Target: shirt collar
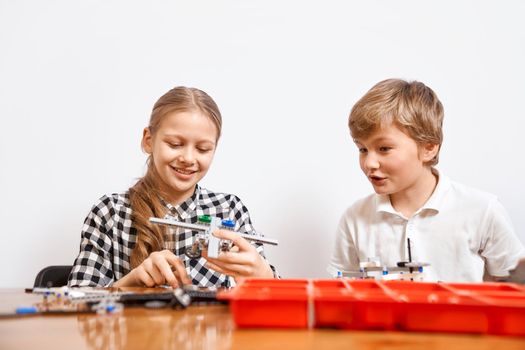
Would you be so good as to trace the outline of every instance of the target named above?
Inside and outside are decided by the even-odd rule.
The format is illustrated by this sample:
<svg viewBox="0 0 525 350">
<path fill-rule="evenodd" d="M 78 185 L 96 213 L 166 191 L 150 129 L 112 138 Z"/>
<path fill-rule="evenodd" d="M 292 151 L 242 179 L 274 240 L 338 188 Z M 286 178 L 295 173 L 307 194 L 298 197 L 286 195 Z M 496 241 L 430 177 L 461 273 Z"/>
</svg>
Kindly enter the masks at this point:
<svg viewBox="0 0 525 350">
<path fill-rule="evenodd" d="M 437 169 L 433 168 L 432 170 L 434 174 L 438 177 L 438 182 L 436 187 L 434 191 L 430 197 L 420 210 L 429 209 L 434 210 L 438 212 L 442 209 L 445 203 L 445 196 L 451 186 L 451 183 L 449 178 L 440 173 Z"/>
<path fill-rule="evenodd" d="M 384 212 L 394 214 L 396 215 L 400 215 L 393 207 L 391 203 L 390 199 L 388 195 L 377 195 L 376 198 L 376 204 L 377 212 Z"/>
<path fill-rule="evenodd" d="M 432 168 L 432 172 L 438 177 L 438 182 L 434 191 L 430 197 L 426 202 L 416 213 L 420 212 L 424 210 L 433 210 L 437 212 L 443 207 L 445 199 L 445 195 L 451 185 L 449 178 L 439 173 L 438 169 Z M 402 215 L 393 208 L 391 203 L 389 195 L 376 195 L 376 211 L 389 213 L 397 215 Z"/>
<path fill-rule="evenodd" d="M 197 208 L 197 203 L 200 198 L 201 192 L 200 186 L 197 183 L 194 193 L 188 199 L 181 203 L 176 205 L 172 205 L 172 204 L 163 200 L 162 201 L 165 206 L 170 214 L 178 217 L 183 220 L 188 218 Z"/>
</svg>

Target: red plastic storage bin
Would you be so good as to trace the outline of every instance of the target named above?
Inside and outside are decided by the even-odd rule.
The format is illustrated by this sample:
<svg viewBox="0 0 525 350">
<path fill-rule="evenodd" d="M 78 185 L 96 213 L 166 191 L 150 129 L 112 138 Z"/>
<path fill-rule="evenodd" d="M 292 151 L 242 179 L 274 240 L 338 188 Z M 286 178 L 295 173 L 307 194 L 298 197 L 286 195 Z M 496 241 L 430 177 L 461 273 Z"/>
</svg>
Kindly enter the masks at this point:
<svg viewBox="0 0 525 350">
<path fill-rule="evenodd" d="M 308 325 L 308 294 L 307 290 L 308 284 L 308 280 L 280 280 L 274 279 L 268 280 L 250 279 L 246 279 L 233 289 L 227 292 L 219 293 L 219 298 L 228 299 L 235 323 L 240 327 L 306 328 Z"/>
<path fill-rule="evenodd" d="M 489 328 L 488 314 L 483 308 L 484 302 L 465 294 L 461 295 L 453 291 L 447 284 L 437 283 L 402 281 L 383 281 L 383 286 L 392 292 L 399 302 L 396 306 L 396 323 L 398 328 L 402 330 L 417 331 L 486 333 Z"/>
<path fill-rule="evenodd" d="M 489 306 L 490 324 L 490 328 L 489 333 L 501 335 L 518 335 L 525 336 L 525 293 L 520 294 L 510 293 L 506 295 L 502 293 L 498 294 L 480 295 L 480 298 L 487 302 Z"/>
<path fill-rule="evenodd" d="M 330 327 L 352 329 L 382 329 L 386 330 L 394 328 L 394 301 L 374 280 L 366 281 L 356 281 L 343 283 L 344 280 L 335 280 L 335 282 L 322 280 L 313 281 L 314 289 L 315 327 Z"/>
<path fill-rule="evenodd" d="M 229 300 L 235 322 L 240 327 L 284 327 L 291 328 L 324 327 L 363 330 L 387 330 L 441 332 L 454 332 L 525 336 L 525 289 L 521 285 L 501 283 L 437 283 L 402 281 L 389 281 L 338 279 L 307 279 L 287 280 L 265 279 L 246 279 L 232 290 L 219 293 L 218 298 Z"/>
</svg>

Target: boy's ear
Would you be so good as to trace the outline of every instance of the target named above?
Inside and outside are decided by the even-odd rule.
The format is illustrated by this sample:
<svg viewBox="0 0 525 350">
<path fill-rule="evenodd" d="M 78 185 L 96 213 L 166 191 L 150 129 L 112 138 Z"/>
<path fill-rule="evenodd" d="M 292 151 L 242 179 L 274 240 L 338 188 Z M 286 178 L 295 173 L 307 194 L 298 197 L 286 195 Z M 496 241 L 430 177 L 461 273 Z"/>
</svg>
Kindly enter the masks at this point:
<svg viewBox="0 0 525 350">
<path fill-rule="evenodd" d="M 143 151 L 147 153 L 147 154 L 151 154 L 152 152 L 152 141 L 153 143 L 151 132 L 148 126 L 143 130 L 143 136 L 141 144 L 142 146 Z"/>
<path fill-rule="evenodd" d="M 420 150 L 421 154 L 421 160 L 425 163 L 429 162 L 430 161 L 435 157 L 439 150 L 439 145 L 437 144 L 427 143 L 422 146 Z"/>
</svg>

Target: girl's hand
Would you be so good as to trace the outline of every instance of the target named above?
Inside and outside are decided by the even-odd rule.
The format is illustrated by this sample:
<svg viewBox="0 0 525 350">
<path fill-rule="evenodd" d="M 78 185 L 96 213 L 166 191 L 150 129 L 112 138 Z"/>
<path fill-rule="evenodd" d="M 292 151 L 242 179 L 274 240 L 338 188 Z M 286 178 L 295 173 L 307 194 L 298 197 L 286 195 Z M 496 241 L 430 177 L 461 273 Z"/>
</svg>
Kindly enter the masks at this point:
<svg viewBox="0 0 525 350">
<path fill-rule="evenodd" d="M 220 229 L 213 232 L 213 235 L 221 239 L 226 239 L 231 240 L 234 246 L 229 252 L 221 252 L 218 258 L 211 258 L 207 256 L 207 251 L 203 252 L 203 256 L 207 259 L 207 267 L 224 274 L 232 276 L 236 279 L 246 277 L 274 278 L 273 272 L 268 263 L 257 251 L 255 247 L 237 233 L 227 230 Z"/>
<path fill-rule="evenodd" d="M 125 276 L 113 284 L 114 287 L 133 286 L 143 286 L 152 287 L 160 285 L 167 284 L 174 288 L 178 287 L 181 284 L 191 284 L 191 281 L 187 274 L 185 267 L 181 260 L 168 250 L 164 250 L 151 253 L 141 264 Z"/>
</svg>

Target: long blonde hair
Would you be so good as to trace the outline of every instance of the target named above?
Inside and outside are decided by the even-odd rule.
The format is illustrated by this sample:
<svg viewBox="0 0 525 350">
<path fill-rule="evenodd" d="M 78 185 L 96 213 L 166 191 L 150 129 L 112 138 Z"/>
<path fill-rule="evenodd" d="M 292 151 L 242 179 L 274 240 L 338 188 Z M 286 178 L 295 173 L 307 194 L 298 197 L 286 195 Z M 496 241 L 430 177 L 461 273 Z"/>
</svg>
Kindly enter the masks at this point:
<svg viewBox="0 0 525 350">
<path fill-rule="evenodd" d="M 147 161 L 147 172 L 129 191 L 132 213 L 131 218 L 137 234 L 136 242 L 130 257 L 130 264 L 132 269 L 141 264 L 151 253 L 163 249 L 165 227 L 149 224 L 149 217 L 163 217 L 167 211 L 160 199 L 169 197 L 161 189 L 159 185 L 161 180 L 155 167 L 153 158 L 150 156 Z M 154 105 L 148 127 L 152 136 L 156 133 L 164 117 L 175 112 L 198 111 L 210 118 L 217 128 L 217 141 L 221 135 L 222 121 L 221 115 L 217 105 L 209 95 L 198 89 L 179 86 L 172 89 L 162 96 Z"/>
</svg>

